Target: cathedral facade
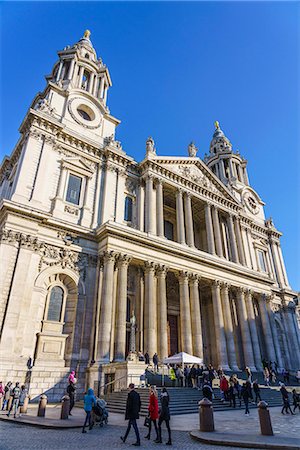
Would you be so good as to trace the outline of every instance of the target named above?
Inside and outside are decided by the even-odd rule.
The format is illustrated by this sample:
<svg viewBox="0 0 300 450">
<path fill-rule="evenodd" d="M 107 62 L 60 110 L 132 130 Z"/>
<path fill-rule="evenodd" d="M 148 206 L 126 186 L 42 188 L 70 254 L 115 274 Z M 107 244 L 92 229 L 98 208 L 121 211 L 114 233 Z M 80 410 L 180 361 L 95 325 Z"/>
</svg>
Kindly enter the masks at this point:
<svg viewBox="0 0 300 450">
<path fill-rule="evenodd" d="M 61 397 L 68 372 L 75 368 L 81 388 L 114 379 L 121 374 L 128 374 L 128 352 L 133 347 L 152 356 L 156 351 L 160 358 L 182 351 L 202 357 L 204 362 L 235 371 L 248 366 L 254 371 L 262 370 L 262 360 L 276 361 L 278 367 L 296 371 L 300 366 L 300 336 L 296 312 L 295 294 L 290 287 L 280 246 L 280 234 L 271 219 L 265 220 L 263 201 L 249 184 L 246 159 L 236 152 L 216 121 L 209 152 L 203 160 L 197 157 L 197 148 L 191 143 L 184 157 L 158 156 L 152 137 L 147 140 L 145 157 L 140 163 L 130 157 L 115 138 L 115 130 L 120 121 L 110 114 L 107 104 L 107 93 L 112 84 L 108 68 L 96 54 L 87 31 L 77 43 L 58 52 L 58 59 L 46 81 L 46 88 L 35 97 L 20 127 L 21 136 L 11 155 L 4 158 L 0 171 L 0 318 L 1 330 L 0 353 L 0 379 L 27 380 L 33 397 L 45 392 L 54 400 Z M 130 319 L 135 316 L 135 342 L 130 341 Z"/>
</svg>

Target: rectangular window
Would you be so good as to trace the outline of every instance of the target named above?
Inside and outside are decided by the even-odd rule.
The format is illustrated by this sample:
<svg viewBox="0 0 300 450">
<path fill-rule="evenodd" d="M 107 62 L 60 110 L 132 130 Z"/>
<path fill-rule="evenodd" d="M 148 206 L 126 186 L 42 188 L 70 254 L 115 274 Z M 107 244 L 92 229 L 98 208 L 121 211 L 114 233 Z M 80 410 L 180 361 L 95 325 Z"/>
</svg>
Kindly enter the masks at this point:
<svg viewBox="0 0 300 450">
<path fill-rule="evenodd" d="M 261 271 L 266 272 L 267 272 L 266 267 L 265 259 L 265 255 L 263 251 L 258 250 L 259 264 Z"/>
<path fill-rule="evenodd" d="M 170 240 L 174 240 L 174 228 L 172 223 L 168 221 L 164 221 L 164 225 L 165 237 Z"/>
<path fill-rule="evenodd" d="M 82 181 L 82 178 L 77 176 L 73 175 L 70 174 L 68 182 L 68 186 L 67 190 L 66 201 L 72 203 L 76 205 L 79 205 L 80 193 Z"/>
<path fill-rule="evenodd" d="M 124 220 L 127 221 L 131 222 L 132 220 L 132 198 L 127 196 L 125 199 L 125 205 L 124 216 Z"/>
</svg>

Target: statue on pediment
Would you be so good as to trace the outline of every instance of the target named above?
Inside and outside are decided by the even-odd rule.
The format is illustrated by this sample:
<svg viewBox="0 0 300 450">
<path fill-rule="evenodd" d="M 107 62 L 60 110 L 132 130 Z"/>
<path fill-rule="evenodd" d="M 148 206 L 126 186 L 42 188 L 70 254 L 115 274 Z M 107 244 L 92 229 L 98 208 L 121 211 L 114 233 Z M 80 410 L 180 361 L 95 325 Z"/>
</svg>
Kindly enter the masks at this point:
<svg viewBox="0 0 300 450">
<path fill-rule="evenodd" d="M 188 151 L 189 157 L 196 157 L 198 149 L 197 148 L 193 142 L 191 142 L 188 147 Z"/>
</svg>

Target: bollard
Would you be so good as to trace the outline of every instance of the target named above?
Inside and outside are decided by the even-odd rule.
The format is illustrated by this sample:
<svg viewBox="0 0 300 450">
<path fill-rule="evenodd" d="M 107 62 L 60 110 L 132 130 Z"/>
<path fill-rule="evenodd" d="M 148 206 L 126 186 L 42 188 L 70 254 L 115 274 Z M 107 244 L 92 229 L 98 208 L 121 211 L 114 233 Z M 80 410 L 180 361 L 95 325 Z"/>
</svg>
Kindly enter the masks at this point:
<svg viewBox="0 0 300 450">
<path fill-rule="evenodd" d="M 40 417 L 45 417 L 46 408 L 47 402 L 47 396 L 44 394 L 43 393 L 40 397 L 40 399 L 39 403 L 37 416 Z"/>
<path fill-rule="evenodd" d="M 66 395 L 62 397 L 62 398 L 61 417 L 59 417 L 63 420 L 64 420 L 68 419 L 69 415 L 70 407 L 70 397 L 67 395 Z"/>
<path fill-rule="evenodd" d="M 7 404 L 6 409 L 9 411 L 11 407 L 13 399 L 13 396 L 10 396 Z"/>
<path fill-rule="evenodd" d="M 265 401 L 260 401 L 258 404 L 258 409 L 259 417 L 261 432 L 262 435 L 272 436 L 274 434 L 273 431 L 271 422 L 270 413 L 268 409 L 268 405 Z"/>
<path fill-rule="evenodd" d="M 213 411 L 212 402 L 207 399 L 208 398 L 204 398 L 198 403 L 199 405 L 199 411 L 200 427 L 200 431 L 209 432 L 211 432 L 215 430 L 214 426 L 214 422 Z"/>
<path fill-rule="evenodd" d="M 21 406 L 20 407 L 20 414 L 28 413 L 27 412 L 28 406 L 30 398 L 27 394 L 24 400 L 24 404 Z"/>
</svg>

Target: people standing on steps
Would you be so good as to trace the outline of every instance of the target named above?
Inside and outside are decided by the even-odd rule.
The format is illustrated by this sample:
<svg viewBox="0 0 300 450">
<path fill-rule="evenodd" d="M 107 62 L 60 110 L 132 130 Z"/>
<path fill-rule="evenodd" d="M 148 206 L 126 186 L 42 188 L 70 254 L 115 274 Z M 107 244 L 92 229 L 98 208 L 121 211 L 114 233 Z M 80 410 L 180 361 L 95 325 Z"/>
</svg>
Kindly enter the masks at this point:
<svg viewBox="0 0 300 450">
<path fill-rule="evenodd" d="M 150 365 L 150 357 L 148 351 L 146 351 L 146 353 L 144 355 L 145 363 L 146 365 Z"/>
<path fill-rule="evenodd" d="M 86 416 L 82 431 L 82 433 L 86 433 L 85 426 L 86 428 L 88 422 L 90 431 L 93 427 L 93 425 L 91 417 L 92 408 L 97 405 L 96 404 L 96 398 L 94 394 L 93 388 L 89 388 L 86 395 L 84 397 L 84 409 L 86 413 Z"/>
<path fill-rule="evenodd" d="M 172 387 L 174 387 L 176 383 L 176 374 L 173 366 L 172 368 L 171 366 L 169 374 L 170 379 L 172 382 Z"/>
<path fill-rule="evenodd" d="M 283 406 L 281 412 L 283 415 L 285 410 L 286 414 L 287 414 L 291 413 L 293 416 L 294 414 L 291 409 L 289 401 L 289 397 L 288 392 L 284 384 L 285 383 L 280 383 L 280 391 L 282 396 L 283 402 Z"/>
<path fill-rule="evenodd" d="M 253 385 L 253 389 L 255 396 L 255 403 L 257 404 L 259 399 L 259 401 L 261 401 L 260 390 L 260 388 L 258 384 L 258 380 L 256 380 L 258 379 L 254 380 Z"/>
<path fill-rule="evenodd" d="M 156 352 L 153 356 L 153 360 L 154 370 L 156 372 L 158 372 L 158 363 L 159 361 L 157 353 Z"/>
<path fill-rule="evenodd" d="M 251 383 L 252 383 L 252 373 L 250 368 L 249 367 L 245 367 L 246 379 L 248 381 Z"/>
<path fill-rule="evenodd" d="M 158 439 L 153 442 L 158 443 L 162 443 L 162 423 L 165 421 L 168 432 L 168 440 L 166 444 L 167 445 L 172 445 L 171 434 L 170 423 L 169 425 L 170 419 L 169 400 L 169 395 L 165 386 L 162 390 L 160 399 L 161 405 L 159 416 L 158 425 Z"/>
<path fill-rule="evenodd" d="M 270 384 L 270 373 L 268 367 L 265 367 L 264 370 L 264 378 L 266 386 L 269 386 Z"/>
<path fill-rule="evenodd" d="M 159 416 L 158 411 L 159 413 L 158 400 L 158 396 L 157 391 L 155 386 L 151 386 L 150 389 L 149 403 L 148 407 L 149 417 L 150 419 L 148 433 L 145 437 L 146 439 L 150 440 L 151 434 L 151 426 L 153 422 L 154 426 L 156 433 L 156 440 L 158 440 L 158 435 L 157 420 Z"/>
<path fill-rule="evenodd" d="M 125 443 L 132 425 L 136 435 L 136 442 L 132 445 L 136 446 L 140 446 L 140 436 L 136 420 L 139 418 L 139 413 L 141 408 L 141 404 L 140 395 L 135 391 L 135 387 L 133 383 L 129 383 L 129 388 L 130 392 L 128 394 L 126 406 L 125 420 L 128 420 L 128 426 L 124 436 L 120 436 L 121 440 Z"/>
</svg>

